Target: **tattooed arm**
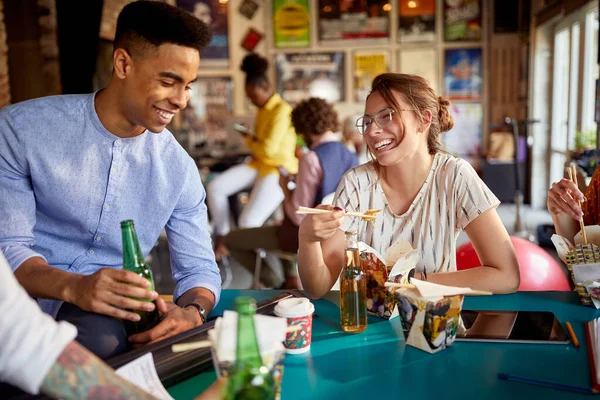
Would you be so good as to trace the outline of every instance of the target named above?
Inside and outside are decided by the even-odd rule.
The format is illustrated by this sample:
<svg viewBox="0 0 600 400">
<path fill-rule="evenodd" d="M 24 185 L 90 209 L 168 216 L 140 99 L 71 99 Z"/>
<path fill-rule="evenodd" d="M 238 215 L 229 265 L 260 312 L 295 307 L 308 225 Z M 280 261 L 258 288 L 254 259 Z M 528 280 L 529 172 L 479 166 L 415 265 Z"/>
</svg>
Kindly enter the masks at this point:
<svg viewBox="0 0 600 400">
<path fill-rule="evenodd" d="M 53 398 L 58 398 L 66 400 L 73 399 L 108 399 L 112 400 L 125 399 L 156 399 L 152 396 L 117 375 L 109 366 L 75 341 L 71 341 L 64 349 L 46 376 L 40 389 L 42 393 Z M 225 387 L 226 381 L 223 377 L 215 381 L 210 387 L 196 398 L 196 400 L 219 400 Z"/>
<path fill-rule="evenodd" d="M 154 397 L 116 375 L 114 371 L 102 361 L 75 341 L 71 341 L 65 348 L 49 371 L 42 383 L 41 392 L 53 398 L 70 399 L 154 399 Z"/>
</svg>

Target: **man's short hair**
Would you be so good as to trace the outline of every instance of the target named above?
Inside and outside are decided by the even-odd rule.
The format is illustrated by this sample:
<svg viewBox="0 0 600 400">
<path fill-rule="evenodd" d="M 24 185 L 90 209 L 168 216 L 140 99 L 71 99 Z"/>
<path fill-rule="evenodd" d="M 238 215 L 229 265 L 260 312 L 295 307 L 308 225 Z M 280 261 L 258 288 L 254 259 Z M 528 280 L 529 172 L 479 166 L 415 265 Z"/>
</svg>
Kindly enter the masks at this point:
<svg viewBox="0 0 600 400">
<path fill-rule="evenodd" d="M 132 2 L 124 7 L 118 16 L 114 45 L 114 49 L 123 48 L 133 56 L 142 53 L 148 45 L 157 46 L 167 43 L 196 49 L 201 53 L 211 41 L 212 33 L 207 25 L 189 13 L 177 7 L 162 2 L 141 0 Z"/>
</svg>

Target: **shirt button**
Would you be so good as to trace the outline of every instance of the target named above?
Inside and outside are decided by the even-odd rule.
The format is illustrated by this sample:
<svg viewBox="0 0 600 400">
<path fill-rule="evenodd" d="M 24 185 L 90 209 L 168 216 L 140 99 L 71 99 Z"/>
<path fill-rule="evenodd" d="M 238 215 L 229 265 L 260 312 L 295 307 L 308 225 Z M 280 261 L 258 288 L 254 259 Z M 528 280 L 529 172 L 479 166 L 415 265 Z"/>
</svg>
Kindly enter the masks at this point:
<svg viewBox="0 0 600 400">
<path fill-rule="evenodd" d="M 97 241 L 101 241 L 102 240 L 101 236 L 96 236 L 95 240 Z"/>
<path fill-rule="evenodd" d="M 92 249 L 91 249 L 87 252 L 91 255 L 95 254 L 94 253 L 94 250 Z"/>
<path fill-rule="evenodd" d="M 120 145 L 121 144 L 121 140 L 119 139 L 120 140 L 116 140 L 115 143 L 116 145 Z"/>
<path fill-rule="evenodd" d="M 110 208 L 111 207 L 107 204 L 105 204 L 103 208 L 105 209 L 103 210 L 109 210 Z"/>
<path fill-rule="evenodd" d="M 116 173 L 116 168 L 112 167 L 111 169 L 111 173 Z"/>
</svg>

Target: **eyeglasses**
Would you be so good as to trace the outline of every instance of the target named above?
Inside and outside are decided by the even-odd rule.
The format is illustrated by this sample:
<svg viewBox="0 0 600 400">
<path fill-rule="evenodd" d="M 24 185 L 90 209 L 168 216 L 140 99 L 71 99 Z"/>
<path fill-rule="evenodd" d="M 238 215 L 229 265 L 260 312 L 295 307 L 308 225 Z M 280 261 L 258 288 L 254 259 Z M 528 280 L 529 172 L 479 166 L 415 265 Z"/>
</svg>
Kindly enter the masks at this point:
<svg viewBox="0 0 600 400">
<path fill-rule="evenodd" d="M 373 116 L 365 115 L 357 119 L 356 124 L 357 129 L 359 133 L 364 135 L 374 121 L 378 127 L 383 128 L 388 125 L 389 125 L 392 120 L 394 113 L 400 111 L 416 111 L 409 109 L 402 109 L 396 110 L 390 107 L 386 107 L 379 110 Z"/>
</svg>

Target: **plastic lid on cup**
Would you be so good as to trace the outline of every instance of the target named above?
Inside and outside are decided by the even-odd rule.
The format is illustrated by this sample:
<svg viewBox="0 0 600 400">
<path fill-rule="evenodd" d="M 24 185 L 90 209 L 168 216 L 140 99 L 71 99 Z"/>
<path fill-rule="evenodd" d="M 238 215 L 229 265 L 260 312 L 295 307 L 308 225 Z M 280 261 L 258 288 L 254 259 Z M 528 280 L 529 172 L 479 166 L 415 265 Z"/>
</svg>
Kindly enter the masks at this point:
<svg viewBox="0 0 600 400">
<path fill-rule="evenodd" d="M 282 317 L 291 318 L 309 315 L 314 312 L 314 306 L 308 298 L 291 298 L 280 301 L 276 306 L 274 310 L 276 315 Z"/>
</svg>

